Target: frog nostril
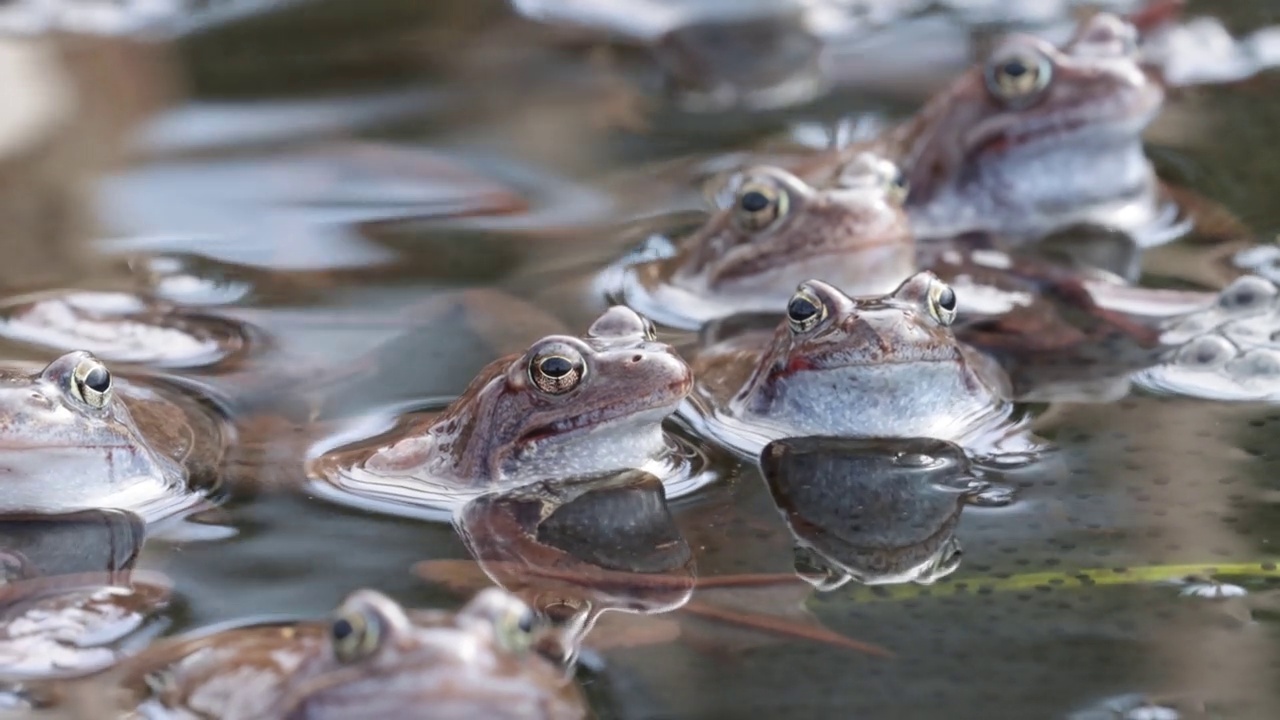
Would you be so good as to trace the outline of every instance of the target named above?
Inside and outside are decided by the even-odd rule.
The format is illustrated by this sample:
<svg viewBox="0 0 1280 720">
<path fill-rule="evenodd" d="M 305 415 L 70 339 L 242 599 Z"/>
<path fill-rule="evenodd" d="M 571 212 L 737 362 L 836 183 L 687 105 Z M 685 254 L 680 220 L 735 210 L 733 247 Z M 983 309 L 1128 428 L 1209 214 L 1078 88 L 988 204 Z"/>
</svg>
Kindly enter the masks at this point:
<svg viewBox="0 0 1280 720">
<path fill-rule="evenodd" d="M 641 362 L 643 356 L 639 354 L 635 354 L 637 355 L 632 356 L 631 361 L 633 363 L 637 363 Z"/>
</svg>

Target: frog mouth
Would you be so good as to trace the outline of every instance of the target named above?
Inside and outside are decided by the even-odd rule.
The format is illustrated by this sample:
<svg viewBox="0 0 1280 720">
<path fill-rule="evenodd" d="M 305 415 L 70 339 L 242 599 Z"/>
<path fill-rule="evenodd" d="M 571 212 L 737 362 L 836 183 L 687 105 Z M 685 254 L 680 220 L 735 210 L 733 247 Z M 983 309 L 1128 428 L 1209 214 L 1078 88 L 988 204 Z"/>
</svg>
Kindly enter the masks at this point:
<svg viewBox="0 0 1280 720">
<path fill-rule="evenodd" d="M 682 380 L 668 385 L 660 392 L 654 392 L 642 397 L 636 404 L 604 409 L 578 414 L 534 427 L 521 434 L 515 443 L 519 445 L 529 445 L 555 438 L 578 435 L 606 425 L 614 421 L 625 419 L 629 424 L 658 423 L 673 413 L 679 404 L 691 390 L 692 380 Z"/>
</svg>

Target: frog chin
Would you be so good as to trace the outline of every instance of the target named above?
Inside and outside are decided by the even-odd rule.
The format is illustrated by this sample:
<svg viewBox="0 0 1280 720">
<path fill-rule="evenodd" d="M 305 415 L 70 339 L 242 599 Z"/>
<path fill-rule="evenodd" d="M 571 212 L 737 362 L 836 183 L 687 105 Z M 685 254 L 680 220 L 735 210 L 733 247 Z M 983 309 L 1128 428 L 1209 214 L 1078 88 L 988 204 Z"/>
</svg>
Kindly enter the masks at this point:
<svg viewBox="0 0 1280 720">
<path fill-rule="evenodd" d="M 622 419 L 577 427 L 571 430 L 525 440 L 516 446 L 516 450 L 504 464 L 504 479 L 526 481 L 579 476 L 644 467 L 671 450 L 671 444 L 661 426 L 662 420 L 674 411 L 674 405 L 633 413 Z"/>
</svg>

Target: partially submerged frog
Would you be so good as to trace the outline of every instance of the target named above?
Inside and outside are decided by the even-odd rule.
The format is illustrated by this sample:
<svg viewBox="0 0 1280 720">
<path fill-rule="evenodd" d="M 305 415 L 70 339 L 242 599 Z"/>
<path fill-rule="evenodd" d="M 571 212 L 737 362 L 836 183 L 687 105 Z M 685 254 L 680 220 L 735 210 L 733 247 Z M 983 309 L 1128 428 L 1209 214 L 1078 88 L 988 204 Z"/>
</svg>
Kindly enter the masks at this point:
<svg viewBox="0 0 1280 720">
<path fill-rule="evenodd" d="M 180 718 L 217 717 L 225 720 L 353 718 L 384 717 L 434 719 L 475 717 L 540 720 L 570 720 L 591 716 L 580 690 L 561 668 L 532 651 L 541 631 L 535 614 L 521 601 L 498 588 L 482 590 L 459 611 L 408 611 L 385 595 L 365 588 L 349 594 L 329 620 L 251 625 L 161 642 L 119 667 L 129 699 L 145 717 Z"/>
<path fill-rule="evenodd" d="M 1164 100 L 1164 88 L 1141 64 L 1135 26 L 1111 13 L 1098 13 L 1087 19 L 1062 49 L 1034 36 L 1014 33 L 1003 40 L 983 64 L 969 69 L 910 119 L 875 139 L 794 163 L 793 171 L 817 186 L 838 185 L 850 159 L 870 149 L 902 165 L 911 189 L 906 205 L 917 239 L 948 237 L 974 231 L 994 233 L 1008 240 L 1033 240 L 1056 229 L 1079 224 L 1096 224 L 1128 230 L 1142 245 L 1163 242 L 1186 230 L 1185 224 L 1170 225 L 1170 207 L 1161 199 L 1155 171 L 1143 151 L 1142 133 L 1159 112 Z"/>
<path fill-rule="evenodd" d="M 907 191 L 901 174 L 893 164 L 868 152 L 854 161 L 841 188 L 818 190 L 783 169 L 758 165 L 732 177 L 718 193 L 720 207 L 697 232 L 681 241 L 673 256 L 633 266 L 623 272 L 621 294 L 627 303 L 666 325 L 689 328 L 710 319 L 744 311 L 777 311 L 801 280 L 819 278 L 857 296 L 889 292 L 915 270 L 915 247 L 901 203 Z"/>
<path fill-rule="evenodd" d="M 853 299 L 830 285 L 814 279 L 801 284 L 787 305 L 786 316 L 773 333 L 746 333 L 708 348 L 693 363 L 698 383 L 689 403 L 682 406 L 681 416 L 720 442 L 747 456 L 757 456 L 766 442 L 782 437 L 804 435 L 875 437 L 928 437 L 982 445 L 1009 439 L 1015 426 L 1009 380 L 992 360 L 957 341 L 950 329 L 959 303 L 954 291 L 930 272 L 920 272 L 904 281 L 891 295 Z"/>
<path fill-rule="evenodd" d="M 1280 291 L 1275 284 L 1258 276 L 1248 275 L 1236 280 L 1220 293 L 1215 304 L 1204 310 L 1178 319 L 1165 327 L 1161 339 L 1165 349 L 1161 362 L 1153 364 L 1134 375 L 1135 382 L 1151 391 L 1224 400 L 1245 400 L 1275 402 L 1280 399 Z"/>
<path fill-rule="evenodd" d="M 441 411 L 407 415 L 393 431 L 310 460 L 307 471 L 319 491 L 343 490 L 334 499 L 385 502 L 450 509 L 483 492 L 551 478 L 581 476 L 633 468 L 649 469 L 665 479 L 678 475 L 684 469 L 662 424 L 693 387 L 691 370 L 669 345 L 657 341 L 650 321 L 624 306 L 614 306 L 598 317 L 582 338 L 553 334 L 534 343 L 525 353 L 498 359 L 481 370 L 462 395 Z"/>
<path fill-rule="evenodd" d="M 5 298 L 0 304 L 0 337 L 60 351 L 76 348 L 87 350 L 110 362 L 148 364 L 170 367 L 191 367 L 211 364 L 241 351 L 247 345 L 247 335 L 243 326 L 232 320 L 185 310 L 169 302 L 145 295 L 116 291 L 59 290 Z"/>
<path fill-rule="evenodd" d="M 102 361 L 82 350 L 64 354 L 44 367 L 13 365 L 0 369 L 0 405 L 4 410 L 0 426 L 0 482 L 4 487 L 0 508 L 5 511 L 66 512 L 91 508 L 115 508 L 133 511 L 150 523 L 194 509 L 218 482 L 220 464 L 231 439 L 229 428 L 212 408 L 172 386 L 158 381 L 137 382 L 115 377 Z"/>
</svg>

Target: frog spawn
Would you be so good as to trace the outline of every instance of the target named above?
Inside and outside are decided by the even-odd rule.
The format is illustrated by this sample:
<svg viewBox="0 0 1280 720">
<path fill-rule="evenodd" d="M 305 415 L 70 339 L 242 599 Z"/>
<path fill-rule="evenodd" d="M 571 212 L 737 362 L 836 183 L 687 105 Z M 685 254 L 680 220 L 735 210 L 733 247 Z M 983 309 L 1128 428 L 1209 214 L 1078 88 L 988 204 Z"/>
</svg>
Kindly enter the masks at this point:
<svg viewBox="0 0 1280 720">
<path fill-rule="evenodd" d="M 1137 384 L 1153 392 L 1231 401 L 1280 401 L 1280 292 L 1274 284 L 1257 276 L 1243 276 L 1221 291 L 1214 306 L 1170 322 L 1160 341 L 1173 347 L 1164 362 L 1136 373 L 1133 378 Z"/>
</svg>

